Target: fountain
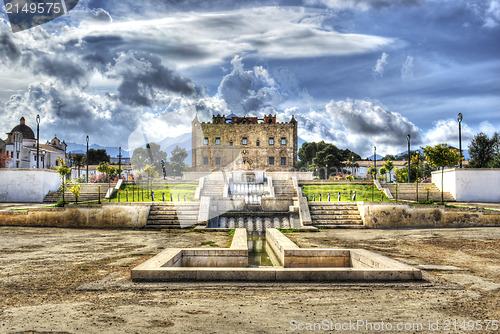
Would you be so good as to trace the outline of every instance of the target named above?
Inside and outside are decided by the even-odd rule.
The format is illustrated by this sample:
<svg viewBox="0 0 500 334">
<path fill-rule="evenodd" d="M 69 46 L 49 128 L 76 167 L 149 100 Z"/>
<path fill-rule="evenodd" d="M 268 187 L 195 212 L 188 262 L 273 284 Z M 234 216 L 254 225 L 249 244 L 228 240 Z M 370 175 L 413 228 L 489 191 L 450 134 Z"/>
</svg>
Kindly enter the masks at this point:
<svg viewBox="0 0 500 334">
<path fill-rule="evenodd" d="M 338 249 L 300 248 L 278 230 L 274 228 L 268 228 L 264 234 L 247 237 L 247 230 L 239 227 L 235 232 L 230 248 L 206 248 L 166 249 L 154 257 L 133 269 L 131 273 L 132 280 L 140 282 L 159 281 L 163 282 L 176 281 L 309 281 L 319 282 L 338 281 L 398 281 L 419 280 L 423 278 L 420 270 L 384 256 L 362 249 Z"/>
</svg>

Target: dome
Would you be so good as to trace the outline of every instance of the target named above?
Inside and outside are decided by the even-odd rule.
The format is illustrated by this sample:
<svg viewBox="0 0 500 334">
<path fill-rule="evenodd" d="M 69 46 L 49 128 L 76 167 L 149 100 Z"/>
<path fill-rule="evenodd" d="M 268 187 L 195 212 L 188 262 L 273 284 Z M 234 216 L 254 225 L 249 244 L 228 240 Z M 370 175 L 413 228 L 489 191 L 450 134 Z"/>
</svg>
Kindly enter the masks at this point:
<svg viewBox="0 0 500 334">
<path fill-rule="evenodd" d="M 14 127 L 11 131 L 11 133 L 18 132 L 22 133 L 23 137 L 23 139 L 36 139 L 33 131 L 29 126 L 25 125 L 25 119 L 23 116 L 20 120 L 20 124 Z"/>
</svg>

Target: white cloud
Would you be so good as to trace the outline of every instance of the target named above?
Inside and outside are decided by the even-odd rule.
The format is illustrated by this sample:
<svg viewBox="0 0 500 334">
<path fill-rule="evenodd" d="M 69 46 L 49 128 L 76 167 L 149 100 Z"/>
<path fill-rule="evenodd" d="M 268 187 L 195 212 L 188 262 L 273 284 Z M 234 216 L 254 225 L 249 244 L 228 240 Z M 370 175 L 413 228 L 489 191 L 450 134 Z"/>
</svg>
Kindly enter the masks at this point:
<svg viewBox="0 0 500 334">
<path fill-rule="evenodd" d="M 387 60 L 389 55 L 387 53 L 383 52 L 381 56 L 377 61 L 375 66 L 373 69 L 374 78 L 375 77 L 383 77 L 385 68 L 388 63 L 388 61 Z"/>
<path fill-rule="evenodd" d="M 404 82 L 408 82 L 413 80 L 414 78 L 414 74 L 413 70 L 414 66 L 414 58 L 410 56 L 408 56 L 405 62 L 402 67 L 401 72 L 401 80 Z"/>
<path fill-rule="evenodd" d="M 446 119 L 434 122 L 434 126 L 425 133 L 424 138 L 423 145 L 428 146 L 433 146 L 442 143 L 446 143 L 450 146 L 458 147 L 459 137 L 459 126 L 457 120 L 453 119 Z M 474 135 L 475 131 L 463 122 L 462 125 L 462 146 L 465 147 Z"/>
</svg>

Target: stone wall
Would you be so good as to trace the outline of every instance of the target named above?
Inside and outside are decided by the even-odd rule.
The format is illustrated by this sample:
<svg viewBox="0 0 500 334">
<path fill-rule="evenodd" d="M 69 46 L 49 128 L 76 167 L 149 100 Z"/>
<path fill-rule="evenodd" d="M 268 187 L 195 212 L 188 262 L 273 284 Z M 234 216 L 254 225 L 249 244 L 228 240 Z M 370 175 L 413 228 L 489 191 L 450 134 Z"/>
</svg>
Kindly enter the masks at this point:
<svg viewBox="0 0 500 334">
<path fill-rule="evenodd" d="M 149 213 L 150 204 L 126 204 L 128 203 L 117 204 L 113 203 L 93 206 L 67 206 L 64 208 L 53 208 L 31 209 L 24 211 L 0 211 L 0 226 L 18 226 L 41 227 L 89 228 L 145 228 Z"/>
<path fill-rule="evenodd" d="M 464 169 L 455 168 L 444 170 L 443 174 L 444 184 L 443 184 L 445 192 L 450 192 L 457 201 L 468 202 L 500 202 L 500 169 Z M 433 181 L 441 191 L 441 171 L 432 172 L 432 183 Z"/>
<path fill-rule="evenodd" d="M 57 191 L 57 190 L 61 184 L 61 179 L 56 171 L 37 169 L 0 169 L 0 202 L 19 203 L 30 203 L 43 202 L 44 197 L 48 194 L 49 191 Z"/>
<path fill-rule="evenodd" d="M 208 171 L 226 169 L 234 169 L 245 168 L 243 161 L 247 161 L 252 170 L 282 171 L 293 170 L 297 168 L 297 124 L 292 122 L 269 124 L 262 123 L 254 124 L 240 124 L 228 123 L 218 124 L 193 122 L 192 131 L 192 167 L 194 171 Z M 269 165 L 269 157 L 274 157 L 274 165 Z M 280 158 L 286 158 L 286 163 L 282 166 Z M 269 138 L 274 138 L 274 144 L 270 145 Z M 286 144 L 282 145 L 281 138 L 286 138 Z M 244 137 L 247 141 L 246 146 L 241 142 Z M 203 141 L 208 137 L 208 145 Z M 216 142 L 217 137 L 220 141 Z M 204 164 L 206 159 L 208 163 Z"/>
<path fill-rule="evenodd" d="M 484 211 L 482 209 L 450 208 L 434 205 L 415 205 L 387 203 L 371 203 L 358 202 L 358 207 L 365 227 L 372 228 L 424 228 L 461 227 L 500 226 L 500 212 Z"/>
</svg>

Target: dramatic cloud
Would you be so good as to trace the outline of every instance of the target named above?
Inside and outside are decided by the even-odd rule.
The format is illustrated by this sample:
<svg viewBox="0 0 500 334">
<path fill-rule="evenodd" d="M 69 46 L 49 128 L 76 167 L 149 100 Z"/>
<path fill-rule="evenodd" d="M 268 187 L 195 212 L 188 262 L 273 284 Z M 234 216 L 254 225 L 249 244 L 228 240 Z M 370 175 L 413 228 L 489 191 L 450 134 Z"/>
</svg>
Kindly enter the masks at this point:
<svg viewBox="0 0 500 334">
<path fill-rule="evenodd" d="M 20 51 L 17 46 L 13 41 L 10 34 L 4 31 L 0 31 L 0 62 L 1 62 L 5 61 L 5 57 L 6 58 L 11 61 L 17 61 L 20 57 L 21 52 Z"/>
<path fill-rule="evenodd" d="M 260 66 L 255 67 L 249 71 L 244 70 L 241 57 L 237 56 L 230 62 L 233 68 L 230 74 L 225 76 L 218 88 L 218 97 L 226 102 L 229 109 L 234 113 L 238 115 L 256 114 L 263 113 L 275 113 L 277 108 L 281 104 L 282 99 L 275 81 L 270 76 L 267 70 Z"/>
<path fill-rule="evenodd" d="M 389 7 L 407 6 L 411 6 L 418 5 L 424 1 L 418 0 L 305 0 L 306 3 L 313 5 L 321 4 L 330 8 L 339 9 L 356 9 L 365 11 L 371 9 L 377 9 Z"/>
<path fill-rule="evenodd" d="M 387 60 L 389 55 L 387 53 L 383 52 L 381 56 L 377 61 L 375 66 L 373 69 L 373 73 L 374 77 L 383 77 L 385 67 L 388 63 L 388 61 Z"/>
</svg>

